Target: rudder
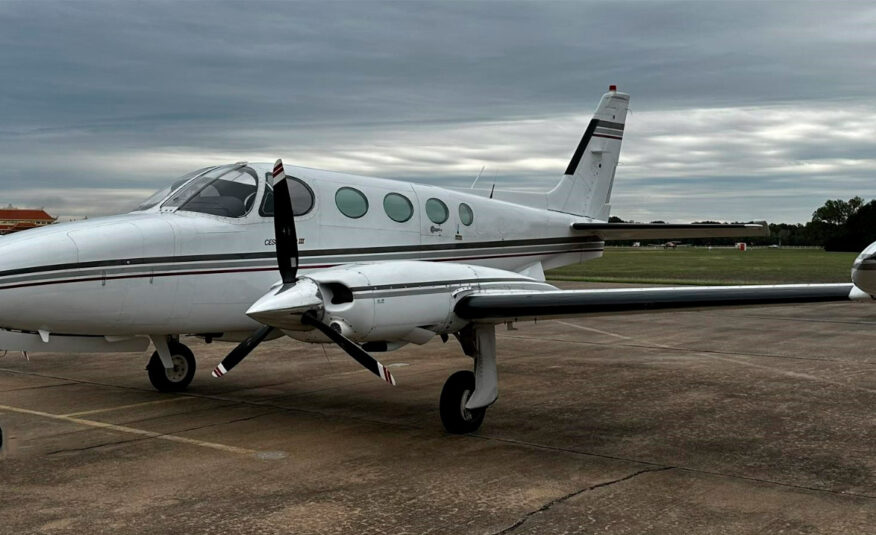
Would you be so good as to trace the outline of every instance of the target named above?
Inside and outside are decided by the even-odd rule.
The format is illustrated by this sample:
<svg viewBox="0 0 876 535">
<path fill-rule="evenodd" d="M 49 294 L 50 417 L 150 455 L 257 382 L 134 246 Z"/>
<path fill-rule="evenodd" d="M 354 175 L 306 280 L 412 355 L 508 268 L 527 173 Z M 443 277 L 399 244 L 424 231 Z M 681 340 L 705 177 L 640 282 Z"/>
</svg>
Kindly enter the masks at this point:
<svg viewBox="0 0 876 535">
<path fill-rule="evenodd" d="M 564 175 L 557 186 L 547 194 L 548 209 L 578 215 L 585 216 L 604 221 L 608 219 L 610 208 L 609 202 L 623 135 L 625 120 L 629 104 L 629 95 L 617 91 L 615 86 L 611 86 L 609 92 L 603 95 L 598 107 L 568 165 Z"/>
</svg>

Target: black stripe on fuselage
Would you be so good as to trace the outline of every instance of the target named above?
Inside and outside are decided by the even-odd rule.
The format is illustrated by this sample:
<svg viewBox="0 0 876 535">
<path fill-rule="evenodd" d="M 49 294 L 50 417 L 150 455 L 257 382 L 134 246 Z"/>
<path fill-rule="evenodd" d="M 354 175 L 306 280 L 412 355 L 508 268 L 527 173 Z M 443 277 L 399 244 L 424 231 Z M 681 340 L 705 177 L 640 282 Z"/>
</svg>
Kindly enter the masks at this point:
<svg viewBox="0 0 876 535">
<path fill-rule="evenodd" d="M 506 248 L 515 246 L 536 245 L 565 244 L 602 243 L 589 237 L 571 237 L 536 239 L 527 239 L 481 242 L 448 243 L 419 245 L 357 248 L 318 249 L 301 251 L 300 257 L 351 256 L 360 254 L 401 253 L 405 252 L 450 251 L 484 248 Z M 213 261 L 264 259 L 272 259 L 277 256 L 273 250 L 262 252 L 236 253 L 158 257 L 149 257 L 92 261 L 49 265 L 14 269 L 0 272 L 0 277 L 36 273 L 103 267 L 114 267 L 166 263 L 174 264 Z"/>
<path fill-rule="evenodd" d="M 102 267 L 113 267 L 163 263 L 182 263 L 221 260 L 239 260 L 273 258 L 277 255 L 272 252 L 262 253 L 238 253 L 215 255 L 195 255 L 160 257 L 149 257 L 78 262 L 21 268 L 0 272 L 0 277 L 33 273 Z"/>
</svg>

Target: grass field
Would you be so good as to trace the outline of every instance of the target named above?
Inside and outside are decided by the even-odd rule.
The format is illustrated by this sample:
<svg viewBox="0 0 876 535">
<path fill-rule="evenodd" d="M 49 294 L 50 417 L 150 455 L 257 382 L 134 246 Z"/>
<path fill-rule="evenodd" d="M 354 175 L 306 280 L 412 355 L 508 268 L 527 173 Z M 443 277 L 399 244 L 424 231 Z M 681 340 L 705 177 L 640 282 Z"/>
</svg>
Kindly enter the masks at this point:
<svg viewBox="0 0 876 535">
<path fill-rule="evenodd" d="M 700 248 L 684 247 L 676 249 L 617 247 L 608 247 L 602 258 L 553 270 L 546 273 L 548 279 L 605 282 L 692 284 L 745 284 L 850 282 L 850 267 L 857 253 L 843 253 L 825 252 L 819 249 L 780 249 L 758 248 L 743 252 L 729 248 Z"/>
</svg>

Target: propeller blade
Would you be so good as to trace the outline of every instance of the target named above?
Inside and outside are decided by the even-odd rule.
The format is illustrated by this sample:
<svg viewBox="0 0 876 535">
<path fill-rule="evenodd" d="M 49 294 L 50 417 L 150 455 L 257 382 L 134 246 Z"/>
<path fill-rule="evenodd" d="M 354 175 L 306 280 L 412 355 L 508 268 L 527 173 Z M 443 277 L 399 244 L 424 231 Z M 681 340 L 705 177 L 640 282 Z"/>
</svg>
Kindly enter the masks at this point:
<svg viewBox="0 0 876 535">
<path fill-rule="evenodd" d="M 328 325 L 320 321 L 310 313 L 307 313 L 302 316 L 302 323 L 306 325 L 311 325 L 320 331 L 339 346 L 359 363 L 364 367 L 391 385 L 396 385 L 396 381 L 388 369 L 358 345 Z"/>
<path fill-rule="evenodd" d="M 212 372 L 212 376 L 218 378 L 223 376 L 239 363 L 275 329 L 271 326 L 265 325 L 255 331 L 230 352 Z"/>
<path fill-rule="evenodd" d="M 274 185 L 273 189 L 274 195 L 274 216 L 275 242 L 278 265 L 284 284 L 294 284 L 297 276 L 299 251 L 290 191 L 281 159 L 277 159 L 273 171 Z"/>
</svg>

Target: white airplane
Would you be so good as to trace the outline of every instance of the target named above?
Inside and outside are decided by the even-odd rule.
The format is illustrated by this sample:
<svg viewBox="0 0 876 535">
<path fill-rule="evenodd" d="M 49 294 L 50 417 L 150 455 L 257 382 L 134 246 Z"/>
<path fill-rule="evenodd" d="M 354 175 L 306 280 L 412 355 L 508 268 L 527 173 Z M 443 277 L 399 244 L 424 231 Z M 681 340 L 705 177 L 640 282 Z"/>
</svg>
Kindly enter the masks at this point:
<svg viewBox="0 0 876 535">
<path fill-rule="evenodd" d="M 393 374 L 369 354 L 454 335 L 474 362 L 474 370 L 452 374 L 441 392 L 440 415 L 447 430 L 460 434 L 477 430 L 498 394 L 494 325 L 527 319 L 647 309 L 847 299 L 852 285 L 712 287 L 562 291 L 545 282 L 544 270 L 601 257 L 605 240 L 747 236 L 763 234 L 766 225 L 607 224 L 610 197 L 630 97 L 612 87 L 602 98 L 560 182 L 548 192 L 459 190 L 297 167 L 242 162 L 194 171 L 152 196 L 131 213 L 31 230 L 0 239 L 0 350 L 79 352 L 145 351 L 150 341 L 155 348 L 146 370 L 154 387 L 164 392 L 186 389 L 197 368 L 193 354 L 179 339 L 184 334 L 211 340 L 240 342 L 213 371 L 215 378 L 225 375 L 262 341 L 284 335 L 303 342 L 334 343 L 383 380 L 395 385 Z"/>
<path fill-rule="evenodd" d="M 854 286 L 850 294 L 850 299 L 861 301 L 865 300 L 868 301 L 876 300 L 876 242 L 873 242 L 862 251 L 854 261 L 851 271 L 851 276 Z"/>
</svg>

